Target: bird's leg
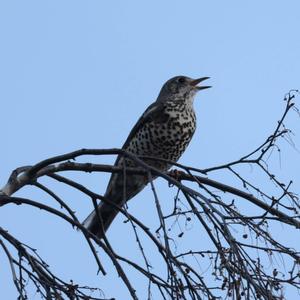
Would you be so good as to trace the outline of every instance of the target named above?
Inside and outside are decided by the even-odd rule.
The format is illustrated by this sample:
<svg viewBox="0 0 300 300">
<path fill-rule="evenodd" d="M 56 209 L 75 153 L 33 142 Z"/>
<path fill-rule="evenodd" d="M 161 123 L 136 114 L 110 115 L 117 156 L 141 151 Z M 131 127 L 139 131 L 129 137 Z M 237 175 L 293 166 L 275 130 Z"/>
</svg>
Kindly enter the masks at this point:
<svg viewBox="0 0 300 300">
<path fill-rule="evenodd" d="M 171 177 L 175 179 L 175 180 L 180 182 L 183 174 L 186 174 L 182 171 L 177 169 L 173 169 L 169 171 L 168 174 Z M 175 184 L 169 183 L 169 187 L 173 186 Z"/>
</svg>

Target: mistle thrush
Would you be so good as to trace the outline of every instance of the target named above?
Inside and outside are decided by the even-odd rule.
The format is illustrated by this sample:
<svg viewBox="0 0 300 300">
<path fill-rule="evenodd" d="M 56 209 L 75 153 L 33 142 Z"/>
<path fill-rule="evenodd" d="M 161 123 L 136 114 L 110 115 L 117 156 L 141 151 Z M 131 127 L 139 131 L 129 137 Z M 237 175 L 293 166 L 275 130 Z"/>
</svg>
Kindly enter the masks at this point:
<svg viewBox="0 0 300 300">
<path fill-rule="evenodd" d="M 191 140 L 196 128 L 196 119 L 195 112 L 193 108 L 193 101 L 196 94 L 199 90 L 208 88 L 211 86 L 198 86 L 199 83 L 210 77 L 205 77 L 197 79 L 193 79 L 183 76 L 177 76 L 165 82 L 158 96 L 157 100 L 148 107 L 131 131 L 122 148 L 123 149 L 137 156 L 145 156 L 164 159 L 176 162 L 185 150 Z M 105 198 L 110 201 L 121 207 L 144 188 L 149 181 L 148 177 L 144 175 L 126 174 L 125 179 L 123 172 L 112 174 L 105 194 Z M 107 202 L 101 202 L 98 207 L 98 214 L 94 211 L 89 215 L 83 223 L 87 229 L 101 239 L 119 211 Z M 164 172 L 170 168 L 169 164 L 144 158 L 141 158 L 148 164 Z M 126 166 L 135 167 L 134 163 L 130 160 L 118 155 L 114 166 L 123 166 L 125 161 Z"/>
</svg>

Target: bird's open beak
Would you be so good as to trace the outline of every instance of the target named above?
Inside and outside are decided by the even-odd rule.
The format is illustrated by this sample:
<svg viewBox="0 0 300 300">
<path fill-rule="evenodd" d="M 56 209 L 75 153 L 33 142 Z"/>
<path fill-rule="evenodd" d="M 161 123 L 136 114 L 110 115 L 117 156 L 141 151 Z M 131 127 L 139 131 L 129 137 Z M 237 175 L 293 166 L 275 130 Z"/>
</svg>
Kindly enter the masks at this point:
<svg viewBox="0 0 300 300">
<path fill-rule="evenodd" d="M 211 86 L 196 86 L 200 83 L 205 80 L 209 79 L 211 77 L 201 77 L 203 78 L 199 78 L 191 81 L 190 84 L 192 86 L 198 90 L 202 90 L 204 89 L 211 88 Z"/>
</svg>

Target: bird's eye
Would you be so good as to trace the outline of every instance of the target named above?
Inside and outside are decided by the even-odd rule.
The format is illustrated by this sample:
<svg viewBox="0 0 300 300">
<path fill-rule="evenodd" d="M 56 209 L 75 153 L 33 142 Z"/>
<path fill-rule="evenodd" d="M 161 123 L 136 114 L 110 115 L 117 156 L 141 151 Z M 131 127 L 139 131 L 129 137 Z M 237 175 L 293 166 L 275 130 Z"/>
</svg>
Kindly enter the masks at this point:
<svg viewBox="0 0 300 300">
<path fill-rule="evenodd" d="M 183 77 L 179 77 L 178 82 L 180 83 L 184 83 L 185 82 L 185 78 Z"/>
</svg>

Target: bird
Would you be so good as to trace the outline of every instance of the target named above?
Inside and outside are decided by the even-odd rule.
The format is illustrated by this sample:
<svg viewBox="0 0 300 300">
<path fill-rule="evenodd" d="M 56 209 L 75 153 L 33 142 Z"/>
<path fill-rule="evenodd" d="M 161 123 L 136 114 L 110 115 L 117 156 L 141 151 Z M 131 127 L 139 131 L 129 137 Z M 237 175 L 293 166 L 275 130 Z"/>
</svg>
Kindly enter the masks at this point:
<svg viewBox="0 0 300 300">
<path fill-rule="evenodd" d="M 185 76 L 177 76 L 170 79 L 163 85 L 155 102 L 148 107 L 139 119 L 129 134 L 122 148 L 127 152 L 141 158 L 146 163 L 162 172 L 168 171 L 172 165 L 169 161 L 177 162 L 189 144 L 194 134 L 196 127 L 196 116 L 193 105 L 196 93 L 212 86 L 198 85 L 210 77 L 203 77 L 195 79 Z M 127 173 L 124 177 L 124 172 L 112 173 L 104 196 L 106 201 L 101 201 L 96 210 L 92 211 L 88 217 L 83 222 L 84 227 L 100 239 L 103 238 L 119 211 L 116 207 L 122 207 L 145 187 L 149 181 L 149 177 L 141 174 L 137 174 Z M 126 158 L 122 155 L 118 155 L 115 162 L 115 166 L 138 167 L 132 160 Z M 149 157 L 156 158 L 162 160 L 149 159 Z M 112 206 L 109 202 L 116 204 Z"/>
</svg>

